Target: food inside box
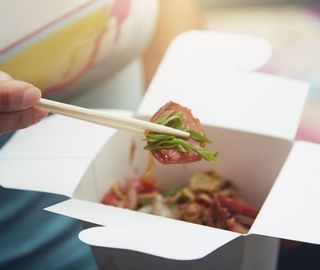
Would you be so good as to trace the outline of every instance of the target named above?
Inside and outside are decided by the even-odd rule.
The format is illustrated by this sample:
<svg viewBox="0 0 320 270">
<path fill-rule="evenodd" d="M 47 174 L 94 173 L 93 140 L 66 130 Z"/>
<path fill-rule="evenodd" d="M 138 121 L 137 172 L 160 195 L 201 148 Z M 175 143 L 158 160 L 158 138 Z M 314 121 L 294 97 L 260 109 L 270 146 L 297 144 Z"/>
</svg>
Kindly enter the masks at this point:
<svg viewBox="0 0 320 270">
<path fill-rule="evenodd" d="M 101 202 L 106 204 L 170 218 L 232 231 L 245 234 L 250 228 L 259 210 L 246 204 L 240 197 L 236 186 L 229 180 L 225 179 L 213 170 L 195 173 L 183 182 L 184 186 L 176 186 L 165 189 L 161 189 L 157 183 L 159 181 L 151 175 L 155 165 L 154 158 L 162 164 L 169 165 L 195 162 L 200 160 L 215 161 L 219 152 L 211 152 L 206 149 L 206 144 L 211 143 L 210 139 L 206 137 L 199 120 L 193 116 L 191 110 L 171 101 L 162 106 L 151 118 L 151 122 L 186 131 L 190 134 L 190 138 L 178 138 L 172 135 L 147 132 L 146 139 L 147 145 L 143 148 L 150 151 L 148 167 L 145 175 L 133 180 L 129 180 L 122 185 L 115 181 L 111 188 L 104 196 Z"/>
<path fill-rule="evenodd" d="M 236 187 L 231 181 L 225 179 L 213 171 L 203 173 L 199 172 L 192 175 L 187 181 L 186 186 L 180 187 L 174 187 L 163 190 L 157 187 L 157 180 L 150 176 L 143 176 L 138 179 L 129 181 L 124 185 L 114 182 L 111 189 L 105 195 L 102 200 L 103 204 L 111 205 L 138 211 L 140 212 L 158 215 L 203 225 L 229 230 L 241 233 L 247 233 L 254 220 L 257 215 L 259 210 L 246 204 L 240 197 Z"/>
</svg>

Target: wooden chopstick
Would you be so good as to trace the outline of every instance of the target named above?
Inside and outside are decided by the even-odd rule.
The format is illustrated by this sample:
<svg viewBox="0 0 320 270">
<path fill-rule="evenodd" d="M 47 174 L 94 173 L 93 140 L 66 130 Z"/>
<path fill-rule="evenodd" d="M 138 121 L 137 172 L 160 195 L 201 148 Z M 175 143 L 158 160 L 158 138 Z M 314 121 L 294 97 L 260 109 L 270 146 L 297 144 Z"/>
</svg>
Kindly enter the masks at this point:
<svg viewBox="0 0 320 270">
<path fill-rule="evenodd" d="M 41 98 L 38 104 L 41 107 L 47 109 L 51 112 L 74 118 L 90 122 L 109 127 L 121 130 L 133 132 L 144 133 L 147 131 L 150 132 L 162 133 L 176 136 L 186 138 L 190 136 L 188 132 L 183 131 L 165 126 L 150 122 L 132 118 L 127 118 L 119 116 L 111 115 L 98 111 L 81 107 L 59 102 L 49 100 Z"/>
</svg>

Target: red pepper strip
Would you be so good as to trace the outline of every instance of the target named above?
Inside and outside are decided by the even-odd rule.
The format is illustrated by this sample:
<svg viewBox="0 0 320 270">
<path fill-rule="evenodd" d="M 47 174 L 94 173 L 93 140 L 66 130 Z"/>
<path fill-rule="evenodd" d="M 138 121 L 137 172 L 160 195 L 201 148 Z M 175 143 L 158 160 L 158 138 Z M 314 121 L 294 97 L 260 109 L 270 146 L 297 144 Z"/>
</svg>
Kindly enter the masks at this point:
<svg viewBox="0 0 320 270">
<path fill-rule="evenodd" d="M 220 202 L 222 206 L 226 207 L 229 211 L 246 216 L 253 218 L 257 218 L 256 217 L 259 211 L 259 209 L 252 207 L 244 203 L 238 201 L 229 197 L 223 196 L 225 195 L 218 194 L 216 197 L 216 199 Z"/>
<path fill-rule="evenodd" d="M 136 189 L 139 194 L 142 193 L 147 193 L 152 192 L 157 190 L 155 186 L 154 185 L 154 181 L 153 183 L 152 179 L 137 179 L 139 180 L 134 180 L 132 184 Z"/>
<path fill-rule="evenodd" d="M 101 202 L 102 203 L 107 205 L 118 206 L 120 202 L 119 198 L 117 196 L 112 189 L 110 191 L 106 193 Z"/>
<path fill-rule="evenodd" d="M 220 202 L 221 201 L 218 201 L 215 197 L 215 205 L 220 219 L 221 218 L 225 223 L 226 221 L 230 216 L 230 214 L 227 208 L 222 206 Z"/>
</svg>

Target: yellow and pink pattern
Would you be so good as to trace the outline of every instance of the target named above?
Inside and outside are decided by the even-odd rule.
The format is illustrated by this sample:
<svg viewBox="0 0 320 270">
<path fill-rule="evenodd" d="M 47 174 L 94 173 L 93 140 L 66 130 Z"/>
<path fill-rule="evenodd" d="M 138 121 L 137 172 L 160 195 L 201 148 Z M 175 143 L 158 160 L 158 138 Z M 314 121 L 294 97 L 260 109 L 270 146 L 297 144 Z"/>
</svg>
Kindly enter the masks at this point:
<svg viewBox="0 0 320 270">
<path fill-rule="evenodd" d="M 72 10 L 39 27 L 30 33 L 26 34 L 4 48 L 0 48 L 0 70 L 5 71 L 15 78 L 27 81 L 34 84 L 47 93 L 63 89 L 73 84 L 85 74 L 97 61 L 103 39 L 108 32 L 108 27 L 111 19 L 116 20 L 116 35 L 112 42 L 116 43 L 121 35 L 121 28 L 129 13 L 130 9 L 130 0 L 103 1 L 96 0 L 92 0 L 75 6 Z"/>
</svg>

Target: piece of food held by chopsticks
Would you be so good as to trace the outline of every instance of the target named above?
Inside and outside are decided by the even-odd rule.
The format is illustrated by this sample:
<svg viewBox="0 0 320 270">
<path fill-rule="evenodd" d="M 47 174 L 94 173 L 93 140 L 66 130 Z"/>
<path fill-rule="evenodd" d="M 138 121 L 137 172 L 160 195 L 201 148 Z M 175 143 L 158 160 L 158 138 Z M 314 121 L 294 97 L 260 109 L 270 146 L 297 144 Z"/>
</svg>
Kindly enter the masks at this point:
<svg viewBox="0 0 320 270">
<path fill-rule="evenodd" d="M 188 132 L 190 134 L 190 138 L 186 139 L 170 135 L 148 132 L 146 136 L 147 145 L 145 147 L 146 150 L 150 150 L 155 159 L 164 164 L 188 163 L 201 160 L 202 158 L 208 161 L 212 161 L 216 160 L 218 152 L 210 152 L 205 148 L 206 144 L 211 143 L 211 142 L 205 135 L 199 120 L 194 117 L 189 109 L 173 102 L 169 102 L 162 107 L 152 116 L 151 121 L 152 122 L 177 129 Z"/>
</svg>

